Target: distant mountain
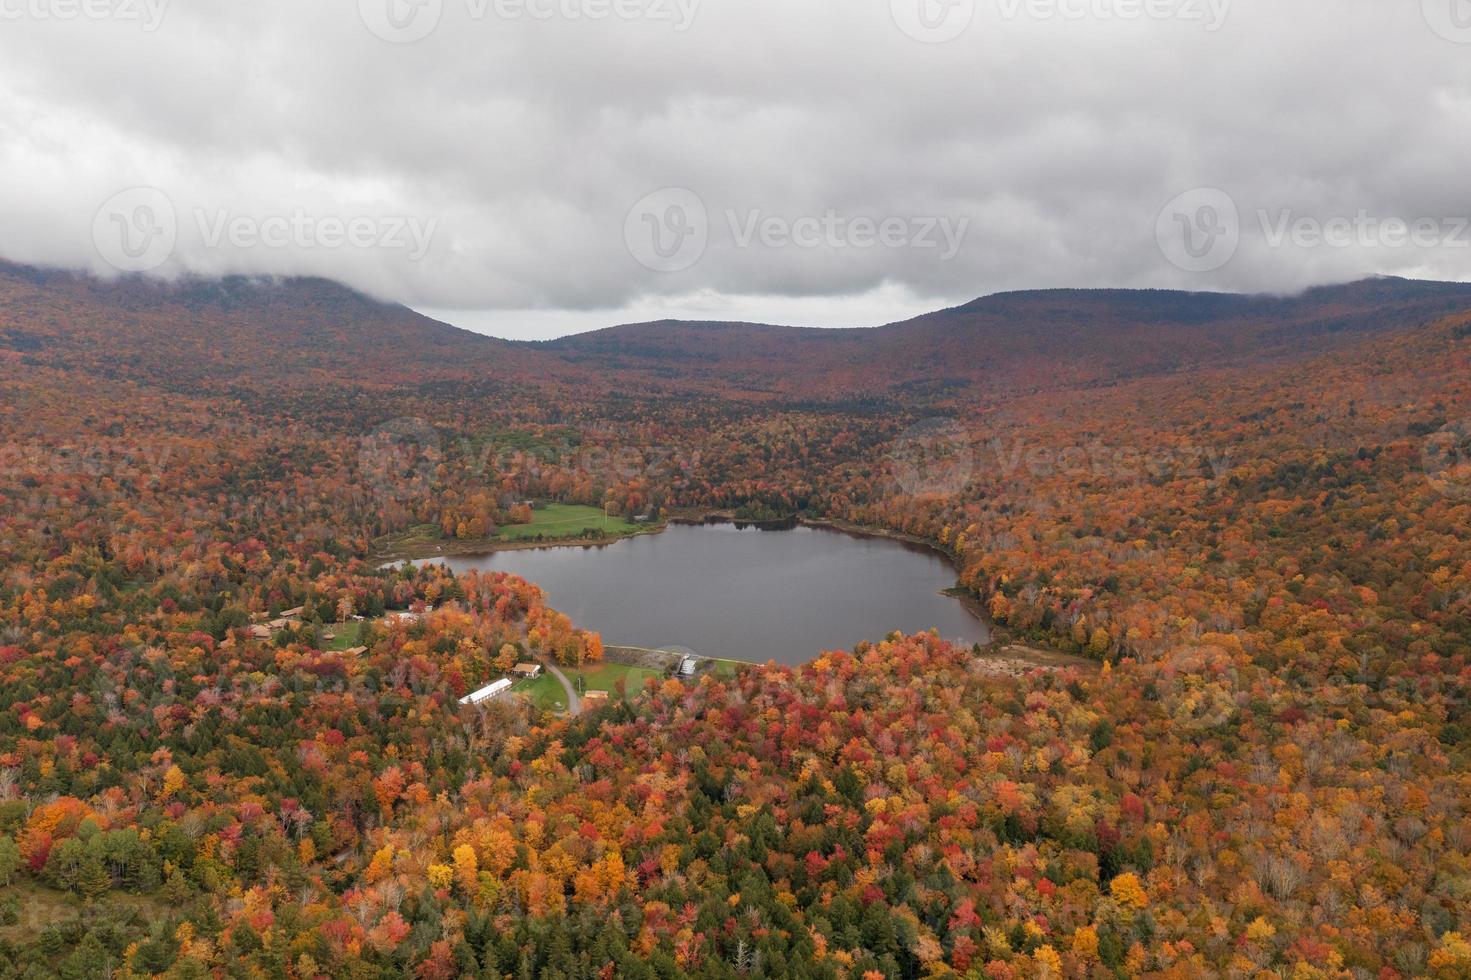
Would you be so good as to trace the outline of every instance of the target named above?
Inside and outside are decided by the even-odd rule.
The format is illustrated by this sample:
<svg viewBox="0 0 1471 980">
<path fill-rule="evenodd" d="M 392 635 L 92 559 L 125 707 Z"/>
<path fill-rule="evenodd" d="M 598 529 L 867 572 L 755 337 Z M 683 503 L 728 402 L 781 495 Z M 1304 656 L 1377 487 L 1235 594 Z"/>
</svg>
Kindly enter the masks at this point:
<svg viewBox="0 0 1471 980">
<path fill-rule="evenodd" d="M 0 357 L 106 378 L 154 383 L 178 390 L 329 392 L 333 386 L 417 388 L 431 395 L 482 394 L 505 384 L 576 385 L 580 392 L 668 398 L 703 391 L 749 399 L 811 402 L 888 399 L 931 403 L 976 386 L 993 395 L 1112 383 L 1129 378 L 1288 359 L 1332 351 L 1393 330 L 1404 330 L 1471 307 L 1471 285 L 1380 278 L 1283 297 L 1163 291 L 1051 290 L 998 294 L 900 323 L 869 329 L 810 329 L 753 324 L 667 321 L 625 325 L 545 343 L 509 342 L 470 333 L 322 279 L 227 278 L 169 283 L 135 276 L 107 282 L 83 275 L 0 263 Z"/>
<path fill-rule="evenodd" d="M 339 379 L 371 386 L 434 378 L 476 379 L 491 365 L 529 365 L 535 356 L 517 345 L 464 331 L 428 318 L 399 305 L 381 303 L 344 286 L 322 279 L 225 278 L 216 280 L 188 279 L 173 283 L 138 276 L 106 281 L 83 275 L 0 263 L 0 353 L 8 349 L 37 365 L 80 370 L 104 377 L 210 387 L 269 383 L 293 387 Z"/>
<path fill-rule="evenodd" d="M 1000 391 L 1102 383 L 1129 377 L 1317 353 L 1390 330 L 1409 328 L 1471 307 L 1471 284 L 1378 278 L 1287 297 L 1146 290 L 1048 290 L 999 294 L 906 321 L 872 329 L 798 329 L 739 323 L 660 322 L 620 326 L 559 340 L 543 346 L 572 361 L 597 362 L 609 370 L 634 372 L 658 379 L 683 376 L 748 390 L 829 397 L 892 388 L 930 390 L 982 384 Z"/>
</svg>

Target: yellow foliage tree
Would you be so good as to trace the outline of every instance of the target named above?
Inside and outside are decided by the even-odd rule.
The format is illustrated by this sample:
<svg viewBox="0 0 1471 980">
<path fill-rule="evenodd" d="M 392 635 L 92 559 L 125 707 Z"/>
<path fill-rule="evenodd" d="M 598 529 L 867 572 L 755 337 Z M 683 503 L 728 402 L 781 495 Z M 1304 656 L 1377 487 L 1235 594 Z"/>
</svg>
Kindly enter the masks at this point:
<svg viewBox="0 0 1471 980">
<path fill-rule="evenodd" d="M 365 879 L 371 884 L 386 878 L 391 872 L 394 852 L 392 845 L 386 845 L 375 853 L 368 867 L 364 873 Z"/>
<path fill-rule="evenodd" d="M 1137 910 L 1142 910 L 1148 906 L 1148 897 L 1137 875 L 1131 872 L 1127 872 L 1114 878 L 1110 886 L 1110 891 L 1113 898 L 1121 904 Z"/>
<path fill-rule="evenodd" d="M 187 785 L 187 780 L 183 772 L 177 765 L 172 765 L 165 773 L 160 794 L 160 799 L 169 799 L 183 790 Z"/>
<path fill-rule="evenodd" d="M 463 844 L 453 849 L 454 877 L 465 895 L 472 897 L 476 895 L 479 889 L 478 869 L 478 860 L 474 848 L 467 844 Z"/>
</svg>

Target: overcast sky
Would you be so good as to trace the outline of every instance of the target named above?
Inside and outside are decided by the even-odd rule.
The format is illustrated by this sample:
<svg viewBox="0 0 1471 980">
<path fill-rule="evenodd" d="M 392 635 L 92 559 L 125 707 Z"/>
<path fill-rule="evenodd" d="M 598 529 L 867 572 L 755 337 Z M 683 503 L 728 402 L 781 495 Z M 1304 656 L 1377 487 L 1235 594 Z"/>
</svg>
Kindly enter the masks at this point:
<svg viewBox="0 0 1471 980">
<path fill-rule="evenodd" d="M 236 273 L 324 275 L 461 325 L 504 336 L 540 337 L 665 316 L 832 325 L 876 325 L 999 290 L 1051 286 L 1137 286 L 1284 291 L 1376 273 L 1455 279 L 1471 278 L 1471 0 L 251 0 L 0 0 L 0 255 L 23 262 L 162 275 Z"/>
</svg>

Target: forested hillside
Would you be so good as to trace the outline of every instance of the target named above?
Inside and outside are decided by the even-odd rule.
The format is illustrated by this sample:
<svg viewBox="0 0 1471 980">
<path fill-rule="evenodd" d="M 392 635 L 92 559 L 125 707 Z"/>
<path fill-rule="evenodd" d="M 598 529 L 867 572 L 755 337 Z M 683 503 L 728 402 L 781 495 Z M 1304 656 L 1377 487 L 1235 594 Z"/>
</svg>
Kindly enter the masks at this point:
<svg viewBox="0 0 1471 980">
<path fill-rule="evenodd" d="M 772 327 L 652 325 L 537 346 L 476 338 L 323 282 L 107 283 L 9 266 L 0 271 L 0 968 L 4 976 L 525 977 L 1471 977 L 1471 289 L 1383 280 L 1288 299 L 1057 292 L 1001 297 L 872 332 L 795 332 Z M 379 567 L 381 541 L 430 524 L 449 537 L 481 537 L 527 497 L 596 505 L 619 514 L 720 511 L 834 519 L 923 537 L 954 556 L 964 586 L 1014 635 L 1103 662 L 1102 668 L 1001 676 L 932 636 L 887 636 L 852 651 L 814 651 L 812 664 L 659 684 L 571 720 L 514 703 L 461 706 L 499 662 L 597 660 L 603 647 L 517 578 Z"/>
</svg>

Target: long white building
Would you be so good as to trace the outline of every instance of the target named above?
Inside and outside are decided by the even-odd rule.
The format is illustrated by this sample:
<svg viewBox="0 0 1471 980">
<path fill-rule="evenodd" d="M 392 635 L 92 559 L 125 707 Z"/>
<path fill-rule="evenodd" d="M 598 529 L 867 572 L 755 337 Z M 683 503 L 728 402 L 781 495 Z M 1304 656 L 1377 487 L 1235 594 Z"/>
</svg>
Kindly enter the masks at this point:
<svg viewBox="0 0 1471 980">
<path fill-rule="evenodd" d="M 514 685 L 510 679 L 502 679 L 459 700 L 462 705 L 478 705 L 499 695 L 510 689 Z"/>
</svg>

